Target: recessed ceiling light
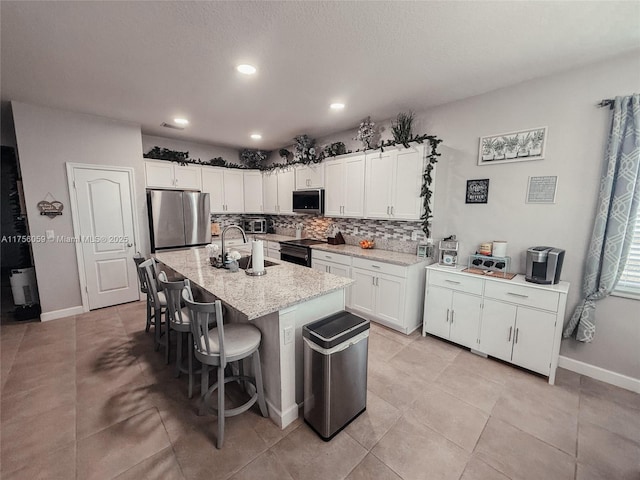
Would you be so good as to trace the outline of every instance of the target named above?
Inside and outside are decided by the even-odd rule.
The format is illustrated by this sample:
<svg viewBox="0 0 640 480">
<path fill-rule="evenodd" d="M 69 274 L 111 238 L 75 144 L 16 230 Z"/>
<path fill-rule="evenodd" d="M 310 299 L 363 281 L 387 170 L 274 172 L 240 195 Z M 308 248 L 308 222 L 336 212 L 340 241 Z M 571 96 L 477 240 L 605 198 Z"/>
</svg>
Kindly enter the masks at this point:
<svg viewBox="0 0 640 480">
<path fill-rule="evenodd" d="M 259 140 L 262 139 L 262 135 L 257 133 L 253 133 L 255 134 L 251 134 L 250 137 L 255 140 Z"/>
<path fill-rule="evenodd" d="M 257 70 L 254 66 L 247 64 L 241 64 L 236 67 L 238 72 L 242 73 L 243 74 L 250 75 L 255 74 Z"/>
<path fill-rule="evenodd" d="M 186 119 L 182 118 L 174 118 L 174 122 L 179 125 L 188 125 L 189 123 L 190 122 Z"/>
<path fill-rule="evenodd" d="M 336 110 L 341 110 L 345 108 L 345 104 L 341 103 L 332 103 L 330 106 L 331 109 Z"/>
</svg>

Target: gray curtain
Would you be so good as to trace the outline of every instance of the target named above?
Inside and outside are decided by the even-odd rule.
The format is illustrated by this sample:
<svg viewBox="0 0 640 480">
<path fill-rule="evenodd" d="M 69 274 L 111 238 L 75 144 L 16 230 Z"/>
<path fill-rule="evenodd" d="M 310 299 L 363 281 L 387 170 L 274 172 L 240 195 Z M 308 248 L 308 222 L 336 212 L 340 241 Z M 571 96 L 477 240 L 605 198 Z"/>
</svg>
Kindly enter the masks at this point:
<svg viewBox="0 0 640 480">
<path fill-rule="evenodd" d="M 611 293 L 621 276 L 629 253 L 640 197 L 640 94 L 635 94 L 624 97 L 615 97 L 612 121 L 605 161 L 605 169 L 601 180 L 598 203 L 594 227 L 590 245 L 587 255 L 583 291 L 584 298 L 577 307 L 564 331 L 565 338 L 575 333 L 577 341 L 591 342 L 595 334 L 595 302 L 606 297 Z"/>
</svg>

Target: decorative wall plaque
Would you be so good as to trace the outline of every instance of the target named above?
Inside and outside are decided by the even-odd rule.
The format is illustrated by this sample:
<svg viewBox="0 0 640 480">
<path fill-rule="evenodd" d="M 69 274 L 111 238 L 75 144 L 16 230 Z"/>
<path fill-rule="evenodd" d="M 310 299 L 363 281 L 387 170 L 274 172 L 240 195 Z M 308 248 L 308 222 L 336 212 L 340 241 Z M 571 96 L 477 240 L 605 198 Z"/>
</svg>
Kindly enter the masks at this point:
<svg viewBox="0 0 640 480">
<path fill-rule="evenodd" d="M 488 200 L 489 179 L 478 179 L 474 180 L 468 180 L 467 183 L 466 194 L 466 198 L 465 203 L 470 204 L 486 204 Z"/>
<path fill-rule="evenodd" d="M 40 211 L 40 215 L 45 215 L 51 218 L 62 215 L 64 205 L 53 197 L 51 193 L 47 193 L 44 200 L 38 202 L 37 207 Z"/>
<path fill-rule="evenodd" d="M 557 188 L 557 176 L 529 176 L 526 203 L 555 203 L 555 199 Z"/>
</svg>

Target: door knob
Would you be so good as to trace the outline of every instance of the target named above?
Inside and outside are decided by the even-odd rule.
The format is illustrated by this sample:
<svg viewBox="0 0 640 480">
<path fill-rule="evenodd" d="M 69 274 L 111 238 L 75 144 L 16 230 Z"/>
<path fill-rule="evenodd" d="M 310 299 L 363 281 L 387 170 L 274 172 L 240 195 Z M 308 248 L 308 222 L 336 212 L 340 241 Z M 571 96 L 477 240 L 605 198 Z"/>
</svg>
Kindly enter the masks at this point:
<svg viewBox="0 0 640 480">
<path fill-rule="evenodd" d="M 134 245 L 132 243 L 128 243 L 127 246 L 128 247 L 130 248 Z"/>
</svg>

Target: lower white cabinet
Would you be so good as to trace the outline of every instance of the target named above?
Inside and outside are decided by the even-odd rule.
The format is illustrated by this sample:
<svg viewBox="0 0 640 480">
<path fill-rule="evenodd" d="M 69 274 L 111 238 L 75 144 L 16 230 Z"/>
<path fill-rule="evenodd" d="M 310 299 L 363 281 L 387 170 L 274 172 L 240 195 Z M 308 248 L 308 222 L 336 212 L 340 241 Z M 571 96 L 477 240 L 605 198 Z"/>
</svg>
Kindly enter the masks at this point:
<svg viewBox="0 0 640 480">
<path fill-rule="evenodd" d="M 448 267 L 430 266 L 427 270 L 427 278 L 424 313 L 423 334 L 429 333 L 468 347 L 477 352 L 495 357 L 549 377 L 549 383 L 554 384 L 569 285 L 566 281 L 555 285 L 540 285 L 527 283 L 521 274 L 511 280 L 481 277 Z"/>
<path fill-rule="evenodd" d="M 352 261 L 350 256 L 325 252 L 324 251 L 312 250 L 312 268 L 316 270 L 348 278 L 351 278 L 351 265 Z M 350 306 L 351 287 L 346 288 L 346 299 L 345 297 L 346 306 Z"/>
<path fill-rule="evenodd" d="M 425 304 L 424 319 L 426 331 L 433 334 L 473 349 L 477 349 L 480 330 L 480 317 L 482 300 L 480 296 L 463 293 L 437 286 L 432 285 L 427 288 Z"/>
<path fill-rule="evenodd" d="M 427 263 L 422 262 L 407 266 L 403 266 L 355 257 L 352 264 L 351 277 L 356 282 L 351 286 L 350 309 L 365 317 L 406 334 L 410 333 L 420 326 L 422 315 L 424 284 L 424 268 Z"/>
<path fill-rule="evenodd" d="M 266 241 L 263 243 L 264 255 L 274 259 L 280 260 L 281 256 L 280 251 L 280 243 L 272 241 Z"/>
</svg>

